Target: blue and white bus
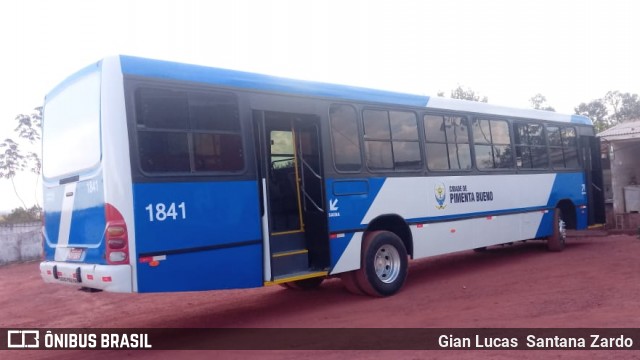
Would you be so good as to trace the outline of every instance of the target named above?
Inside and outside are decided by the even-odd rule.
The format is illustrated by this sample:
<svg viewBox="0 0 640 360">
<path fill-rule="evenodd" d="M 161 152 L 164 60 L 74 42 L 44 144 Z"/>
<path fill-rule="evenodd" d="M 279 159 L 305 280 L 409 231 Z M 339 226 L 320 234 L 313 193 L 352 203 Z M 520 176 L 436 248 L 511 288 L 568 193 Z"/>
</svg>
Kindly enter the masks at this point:
<svg viewBox="0 0 640 360">
<path fill-rule="evenodd" d="M 544 111 L 512 109 L 476 102 L 421 96 L 313 82 L 125 56 L 107 57 L 67 78 L 45 97 L 43 126 L 44 259 L 40 266 L 43 281 L 112 292 L 161 292 L 245 288 L 279 284 L 292 288 L 316 287 L 327 277 L 339 276 L 350 291 L 375 296 L 390 296 L 403 287 L 407 274 L 408 260 L 530 239 L 545 240 L 552 252 L 564 249 L 566 228 L 581 229 L 603 220 L 599 145 L 589 118 Z"/>
</svg>

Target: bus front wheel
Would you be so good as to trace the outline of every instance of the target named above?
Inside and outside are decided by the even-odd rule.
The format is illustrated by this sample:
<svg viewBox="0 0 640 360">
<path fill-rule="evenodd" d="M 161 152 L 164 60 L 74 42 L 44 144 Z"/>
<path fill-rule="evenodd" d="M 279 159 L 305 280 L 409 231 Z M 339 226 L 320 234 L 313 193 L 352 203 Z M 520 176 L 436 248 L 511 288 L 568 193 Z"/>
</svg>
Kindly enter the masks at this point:
<svg viewBox="0 0 640 360">
<path fill-rule="evenodd" d="M 553 225 L 553 231 L 552 235 L 548 237 L 547 242 L 547 249 L 550 251 L 557 252 L 561 251 L 565 248 L 566 234 L 566 224 L 563 218 L 562 212 L 560 208 L 554 208 Z"/>
<path fill-rule="evenodd" d="M 408 260 L 406 248 L 401 240 L 396 234 L 386 231 L 374 231 L 367 234 L 363 240 L 361 268 L 355 272 L 355 277 L 360 289 L 367 294 L 373 296 L 378 297 L 389 296 L 394 294 L 401 289 L 407 276 L 408 268 Z"/>
</svg>

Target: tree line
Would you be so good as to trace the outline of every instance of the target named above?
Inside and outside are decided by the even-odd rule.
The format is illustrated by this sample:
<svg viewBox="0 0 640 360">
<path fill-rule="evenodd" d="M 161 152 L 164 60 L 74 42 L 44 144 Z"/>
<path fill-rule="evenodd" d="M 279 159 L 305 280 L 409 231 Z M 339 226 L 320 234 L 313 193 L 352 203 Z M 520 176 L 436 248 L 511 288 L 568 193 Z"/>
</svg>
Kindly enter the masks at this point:
<svg viewBox="0 0 640 360">
<path fill-rule="evenodd" d="M 16 141 L 12 138 L 5 138 L 0 144 L 0 179 L 5 179 L 11 182 L 16 197 L 20 200 L 22 207 L 14 209 L 10 214 L 0 219 L 0 223 L 9 221 L 14 222 L 33 221 L 39 219 L 41 210 L 38 204 L 28 207 L 15 186 L 15 176 L 22 172 L 31 172 L 39 177 L 41 170 L 41 159 L 39 151 L 26 151 L 25 147 L 39 143 L 41 138 L 42 116 L 43 107 L 37 107 L 29 114 L 20 114 L 15 117 L 16 125 Z M 581 103 L 574 108 L 575 114 L 587 116 L 592 120 L 597 133 L 623 122 L 635 120 L 640 120 L 640 98 L 637 94 L 625 93 L 618 91 L 608 91 L 603 97 L 586 102 Z M 459 85 L 449 93 L 451 98 L 482 102 L 488 103 L 488 97 L 482 95 L 471 89 Z M 553 107 L 548 104 L 545 95 L 538 93 L 528 99 L 533 109 L 556 111 Z M 444 92 L 439 92 L 436 96 L 445 97 Z"/>
</svg>

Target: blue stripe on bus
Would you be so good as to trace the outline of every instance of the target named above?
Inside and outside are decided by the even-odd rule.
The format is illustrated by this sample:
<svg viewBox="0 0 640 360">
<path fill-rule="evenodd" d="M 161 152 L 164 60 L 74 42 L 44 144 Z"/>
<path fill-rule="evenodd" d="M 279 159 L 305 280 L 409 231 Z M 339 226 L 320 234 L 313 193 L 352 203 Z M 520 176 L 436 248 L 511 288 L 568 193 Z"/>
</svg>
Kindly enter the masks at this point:
<svg viewBox="0 0 640 360">
<path fill-rule="evenodd" d="M 327 204 L 333 205 L 335 211 L 331 211 L 332 206 L 329 207 L 329 232 L 337 232 L 343 230 L 350 230 L 360 226 L 367 212 L 384 184 L 386 178 L 381 177 L 379 178 L 357 179 L 342 180 L 340 179 L 329 179 L 326 181 L 327 191 Z"/>
<path fill-rule="evenodd" d="M 266 75 L 187 64 L 125 56 L 120 57 L 123 74 L 133 75 L 145 77 L 194 82 L 222 86 L 226 87 L 278 92 L 288 94 L 370 102 L 388 103 L 392 104 L 424 107 L 428 103 L 429 97 L 417 95 L 325 83 L 290 79 Z"/>
<path fill-rule="evenodd" d="M 560 173 L 556 174 L 547 205 L 554 208 L 560 200 L 567 199 L 572 201 L 576 206 L 585 205 L 587 201 L 586 194 L 584 174 L 581 172 L 574 172 L 570 173 Z"/>
<path fill-rule="evenodd" d="M 593 124 L 590 118 L 587 117 L 582 115 L 571 115 L 571 123 L 582 124 L 589 125 L 593 125 Z"/>
</svg>

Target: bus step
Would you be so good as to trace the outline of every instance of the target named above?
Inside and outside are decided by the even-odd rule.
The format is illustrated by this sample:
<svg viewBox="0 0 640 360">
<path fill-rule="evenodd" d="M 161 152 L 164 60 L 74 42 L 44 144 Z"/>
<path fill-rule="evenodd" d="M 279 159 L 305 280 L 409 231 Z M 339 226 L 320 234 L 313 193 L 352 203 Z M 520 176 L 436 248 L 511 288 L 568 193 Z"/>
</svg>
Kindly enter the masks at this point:
<svg viewBox="0 0 640 360">
<path fill-rule="evenodd" d="M 270 239 L 271 237 L 270 245 L 272 253 L 277 253 L 295 250 L 298 249 L 304 249 L 306 246 L 305 240 L 305 236 L 304 232 L 300 231 L 295 232 L 277 233 L 272 233 Z"/>
<path fill-rule="evenodd" d="M 309 267 L 308 250 L 306 249 L 302 249 L 298 250 L 295 250 L 272 253 L 272 264 L 271 268 L 273 276 L 279 276 L 285 274 L 295 273 L 296 272 L 307 271 Z"/>
<path fill-rule="evenodd" d="M 279 284 L 301 280 L 312 278 L 321 277 L 325 277 L 328 275 L 328 271 L 302 271 L 300 272 L 292 273 L 279 276 L 275 276 L 273 281 L 269 281 L 265 282 L 265 285 L 272 285 Z"/>
</svg>

